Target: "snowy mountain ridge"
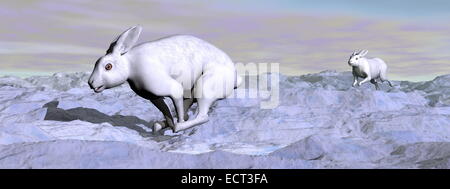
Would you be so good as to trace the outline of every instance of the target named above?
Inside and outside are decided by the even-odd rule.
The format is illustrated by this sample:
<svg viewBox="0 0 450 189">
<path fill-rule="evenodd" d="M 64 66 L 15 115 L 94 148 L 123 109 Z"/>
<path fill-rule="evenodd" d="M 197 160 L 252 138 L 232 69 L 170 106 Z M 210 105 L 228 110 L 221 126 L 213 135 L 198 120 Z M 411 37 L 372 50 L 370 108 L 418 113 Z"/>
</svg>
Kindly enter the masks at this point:
<svg viewBox="0 0 450 189">
<path fill-rule="evenodd" d="M 150 128 L 153 122 L 162 120 L 162 116 L 150 102 L 135 95 L 126 84 L 97 94 L 87 86 L 88 73 L 58 73 L 51 76 L 35 76 L 23 79 L 9 76 L 0 78 L 0 168 L 106 168 L 110 167 L 125 168 L 224 168 L 228 165 L 238 168 L 447 168 L 450 151 L 450 74 L 437 77 L 430 81 L 419 82 L 393 81 L 394 89 L 383 83 L 377 92 L 372 84 L 367 84 L 357 88 L 352 88 L 352 77 L 350 72 L 323 71 L 319 73 L 296 76 L 279 75 L 279 107 L 272 109 L 259 109 L 259 99 L 246 99 L 232 98 L 218 101 L 212 108 L 210 122 L 179 133 L 172 133 L 169 129 L 162 135 L 153 135 Z M 156 159 L 179 163 L 167 165 Z M 241 162 L 232 165 L 226 161 Z M 248 89 L 237 89 L 242 92 Z"/>
</svg>

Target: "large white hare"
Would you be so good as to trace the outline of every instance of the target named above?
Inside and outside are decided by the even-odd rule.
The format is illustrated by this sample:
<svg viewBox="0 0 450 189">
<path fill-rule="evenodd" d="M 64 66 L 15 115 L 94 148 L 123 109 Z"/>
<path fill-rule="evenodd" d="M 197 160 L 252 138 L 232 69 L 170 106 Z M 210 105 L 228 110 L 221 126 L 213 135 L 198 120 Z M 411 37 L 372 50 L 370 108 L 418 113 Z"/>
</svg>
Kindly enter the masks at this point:
<svg viewBox="0 0 450 189">
<path fill-rule="evenodd" d="M 118 86 L 127 81 L 132 90 L 140 96 L 151 101 L 164 115 L 166 122 L 156 123 L 152 131 L 157 131 L 167 126 L 171 127 L 173 131 L 177 132 L 208 121 L 208 111 L 213 102 L 218 99 L 227 97 L 241 82 L 241 78 L 237 74 L 234 64 L 227 54 L 207 42 L 192 36 L 182 35 L 172 36 L 153 41 L 140 44 L 135 46 L 142 29 L 139 25 L 125 31 L 113 41 L 105 55 L 98 59 L 88 82 L 91 88 L 98 93 L 106 89 Z M 177 113 L 177 123 L 173 121 L 170 111 L 163 99 L 165 97 L 171 97 Z M 195 119 L 189 120 L 186 112 L 196 99 L 198 106 Z"/>
<path fill-rule="evenodd" d="M 391 82 L 387 78 L 386 74 L 387 70 L 387 66 L 385 62 L 381 59 L 377 58 L 366 58 L 365 56 L 368 52 L 368 50 L 362 50 L 359 52 L 353 52 L 349 59 L 348 63 L 352 68 L 352 72 L 354 80 L 353 86 L 360 85 L 368 81 L 375 85 L 377 91 L 379 88 L 377 78 L 382 82 L 387 81 L 390 87 L 392 87 Z M 358 78 L 364 78 L 363 80 L 358 83 Z"/>
</svg>

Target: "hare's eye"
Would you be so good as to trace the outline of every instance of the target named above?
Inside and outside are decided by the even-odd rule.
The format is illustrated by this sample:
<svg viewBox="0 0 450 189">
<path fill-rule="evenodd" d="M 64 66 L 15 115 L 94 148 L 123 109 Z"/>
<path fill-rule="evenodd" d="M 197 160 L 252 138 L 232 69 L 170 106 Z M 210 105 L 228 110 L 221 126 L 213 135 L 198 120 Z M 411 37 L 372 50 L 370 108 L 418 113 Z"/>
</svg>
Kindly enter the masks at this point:
<svg viewBox="0 0 450 189">
<path fill-rule="evenodd" d="M 112 68 L 112 64 L 108 63 L 105 67 L 106 70 L 111 70 Z"/>
<path fill-rule="evenodd" d="M 358 57 L 356 57 L 356 60 L 358 60 Z"/>
</svg>

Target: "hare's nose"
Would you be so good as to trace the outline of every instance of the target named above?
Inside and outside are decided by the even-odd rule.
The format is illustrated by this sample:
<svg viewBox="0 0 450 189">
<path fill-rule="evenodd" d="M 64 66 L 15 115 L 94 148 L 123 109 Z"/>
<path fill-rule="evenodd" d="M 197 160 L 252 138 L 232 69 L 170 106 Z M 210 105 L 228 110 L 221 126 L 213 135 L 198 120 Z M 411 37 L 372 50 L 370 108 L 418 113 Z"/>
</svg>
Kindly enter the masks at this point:
<svg viewBox="0 0 450 189">
<path fill-rule="evenodd" d="M 93 89 L 92 83 L 93 85 L 93 80 L 91 79 L 89 79 L 88 83 L 91 89 Z"/>
</svg>

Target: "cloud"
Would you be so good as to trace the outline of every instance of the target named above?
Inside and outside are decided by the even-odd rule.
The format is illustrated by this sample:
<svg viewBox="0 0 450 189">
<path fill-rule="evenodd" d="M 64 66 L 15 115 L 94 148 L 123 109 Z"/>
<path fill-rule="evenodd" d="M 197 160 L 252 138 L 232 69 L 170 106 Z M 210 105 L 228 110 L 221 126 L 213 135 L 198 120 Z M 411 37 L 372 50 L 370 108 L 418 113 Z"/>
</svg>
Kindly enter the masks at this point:
<svg viewBox="0 0 450 189">
<path fill-rule="evenodd" d="M 67 54 L 90 55 L 97 55 L 105 51 L 102 49 L 90 47 L 79 46 L 67 44 L 46 43 L 32 42 L 14 42 L 0 41 L 0 54 Z"/>
</svg>

